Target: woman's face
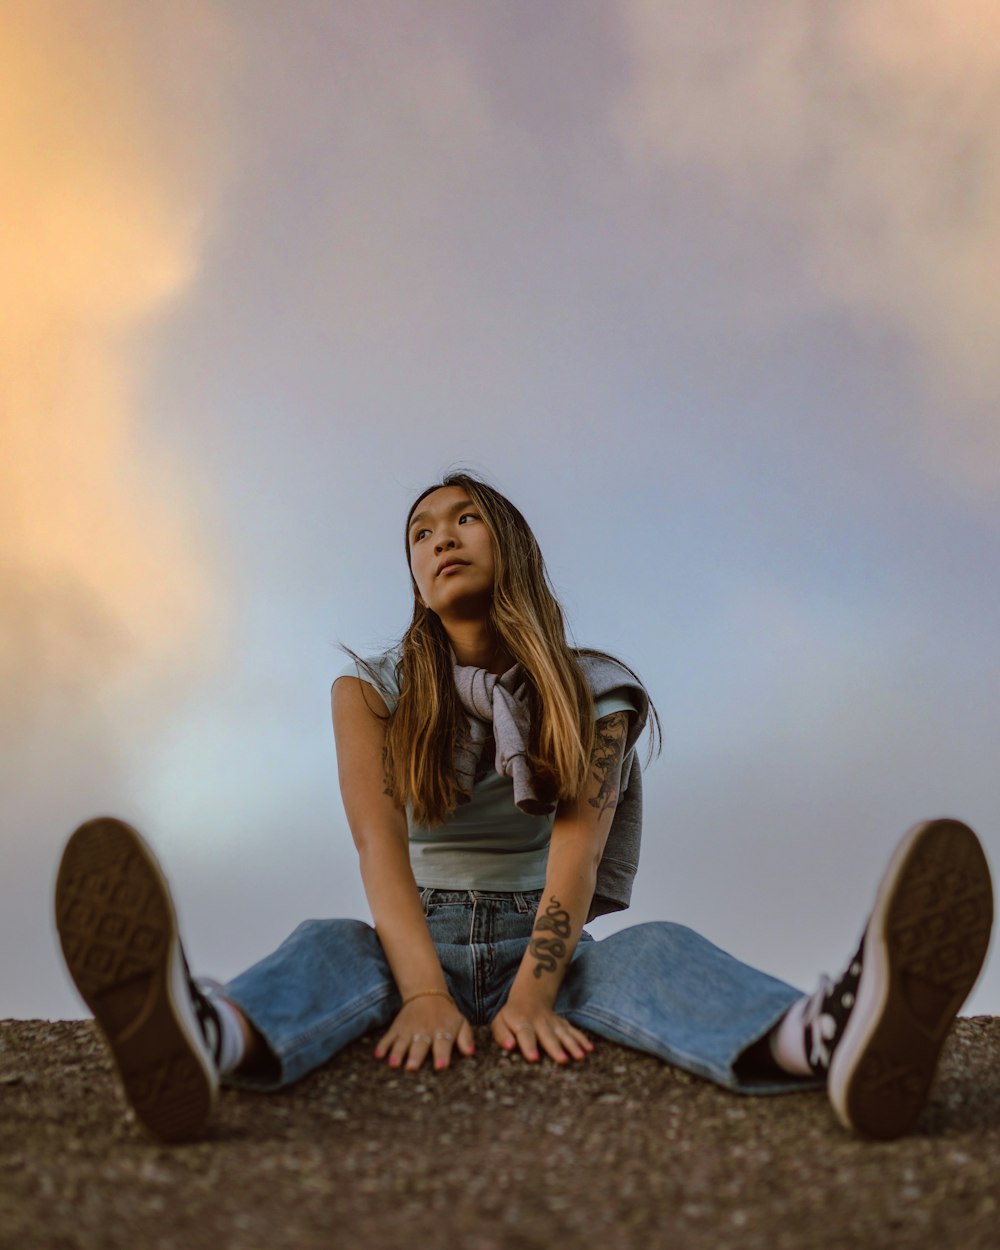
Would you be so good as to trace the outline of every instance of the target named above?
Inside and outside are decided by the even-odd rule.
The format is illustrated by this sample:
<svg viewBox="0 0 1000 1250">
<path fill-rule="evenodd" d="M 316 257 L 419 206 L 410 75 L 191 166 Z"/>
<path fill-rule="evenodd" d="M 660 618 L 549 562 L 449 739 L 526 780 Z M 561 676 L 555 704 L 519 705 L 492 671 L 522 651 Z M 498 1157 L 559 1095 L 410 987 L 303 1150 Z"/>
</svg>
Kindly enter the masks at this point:
<svg viewBox="0 0 1000 1250">
<path fill-rule="evenodd" d="M 479 511 L 462 487 L 449 486 L 436 489 L 419 501 L 409 521 L 407 537 L 410 565 L 420 601 L 440 617 L 484 616 L 488 612 L 495 582 L 495 563 L 492 539 Z"/>
</svg>

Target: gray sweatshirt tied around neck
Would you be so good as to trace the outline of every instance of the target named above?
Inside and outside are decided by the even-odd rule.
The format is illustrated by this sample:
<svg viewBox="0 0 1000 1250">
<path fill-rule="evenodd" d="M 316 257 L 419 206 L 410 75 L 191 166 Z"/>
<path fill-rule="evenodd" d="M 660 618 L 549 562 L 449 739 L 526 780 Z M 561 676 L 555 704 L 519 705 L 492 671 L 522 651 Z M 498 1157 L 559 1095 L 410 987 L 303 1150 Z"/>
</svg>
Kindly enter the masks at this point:
<svg viewBox="0 0 1000 1250">
<path fill-rule="evenodd" d="M 469 742 L 456 748 L 455 766 L 460 788 L 466 796 L 471 796 L 479 759 L 491 735 L 495 743 L 497 772 L 512 778 L 515 802 L 525 813 L 544 814 L 555 806 L 538 795 L 526 759 L 526 745 L 531 725 L 524 674 L 519 664 L 498 677 L 484 669 L 455 664 L 454 671 L 458 695 L 469 717 Z M 576 656 L 595 700 L 616 691 L 626 691 L 638 715 L 630 717 L 622 771 L 620 796 L 598 871 L 594 895 L 587 920 L 628 907 L 639 858 L 642 822 L 642 794 L 641 771 L 636 759 L 635 746 L 647 722 L 649 703 L 645 689 L 627 669 L 609 657 L 585 654 Z"/>
</svg>

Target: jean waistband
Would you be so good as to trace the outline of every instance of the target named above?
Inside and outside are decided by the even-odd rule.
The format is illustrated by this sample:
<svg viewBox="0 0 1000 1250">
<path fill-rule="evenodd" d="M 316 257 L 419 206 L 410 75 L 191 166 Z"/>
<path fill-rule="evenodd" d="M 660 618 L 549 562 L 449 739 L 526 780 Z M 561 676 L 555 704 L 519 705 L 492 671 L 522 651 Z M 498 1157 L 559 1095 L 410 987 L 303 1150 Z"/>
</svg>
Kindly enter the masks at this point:
<svg viewBox="0 0 1000 1250">
<path fill-rule="evenodd" d="M 499 910 L 508 910 L 520 913 L 534 913 L 537 909 L 543 892 L 542 888 L 523 891 L 458 890 L 430 887 L 421 887 L 420 891 L 421 901 L 425 911 L 429 906 L 452 905 L 472 905 L 485 902 L 496 905 Z"/>
</svg>

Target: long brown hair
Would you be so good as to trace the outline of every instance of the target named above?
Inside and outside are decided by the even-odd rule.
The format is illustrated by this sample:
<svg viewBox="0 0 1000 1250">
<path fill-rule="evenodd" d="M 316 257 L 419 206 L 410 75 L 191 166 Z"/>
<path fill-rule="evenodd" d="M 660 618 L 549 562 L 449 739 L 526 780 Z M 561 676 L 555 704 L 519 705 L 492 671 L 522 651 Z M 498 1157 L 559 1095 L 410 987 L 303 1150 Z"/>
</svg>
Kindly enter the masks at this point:
<svg viewBox="0 0 1000 1250">
<path fill-rule="evenodd" d="M 409 567 L 408 523 L 419 503 L 436 489 L 460 486 L 480 513 L 492 539 L 496 579 L 488 624 L 525 673 L 532 714 L 527 759 L 540 799 L 550 802 L 576 797 L 586 781 L 595 732 L 592 694 L 566 636 L 564 616 L 552 589 L 537 540 L 520 511 L 493 486 L 465 472 L 453 472 L 420 493 L 408 512 L 404 540 Z M 412 620 L 399 645 L 399 699 L 388 723 L 386 773 L 399 804 L 411 803 L 415 823 L 424 826 L 441 825 L 455 809 L 460 799 L 453 764 L 453 744 L 467 734 L 467 717 L 459 702 L 452 671 L 454 661 L 449 638 L 438 616 L 421 603 L 411 573 L 414 601 Z M 654 732 L 659 727 L 654 708 L 652 713 Z"/>
</svg>

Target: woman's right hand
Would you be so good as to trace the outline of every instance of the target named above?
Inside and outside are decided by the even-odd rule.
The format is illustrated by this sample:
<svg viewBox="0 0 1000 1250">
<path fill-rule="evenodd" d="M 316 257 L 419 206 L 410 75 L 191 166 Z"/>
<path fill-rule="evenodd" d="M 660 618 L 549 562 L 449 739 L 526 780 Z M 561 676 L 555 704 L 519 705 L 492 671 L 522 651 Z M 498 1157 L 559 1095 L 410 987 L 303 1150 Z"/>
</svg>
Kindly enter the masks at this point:
<svg viewBox="0 0 1000 1250">
<path fill-rule="evenodd" d="M 403 1006 L 377 1045 L 374 1054 L 377 1059 L 388 1057 L 389 1067 L 402 1067 L 408 1071 L 417 1071 L 430 1055 L 436 1070 L 448 1068 L 454 1046 L 467 1057 L 476 1053 L 472 1028 L 450 997 L 435 994 L 416 997 Z"/>
</svg>

